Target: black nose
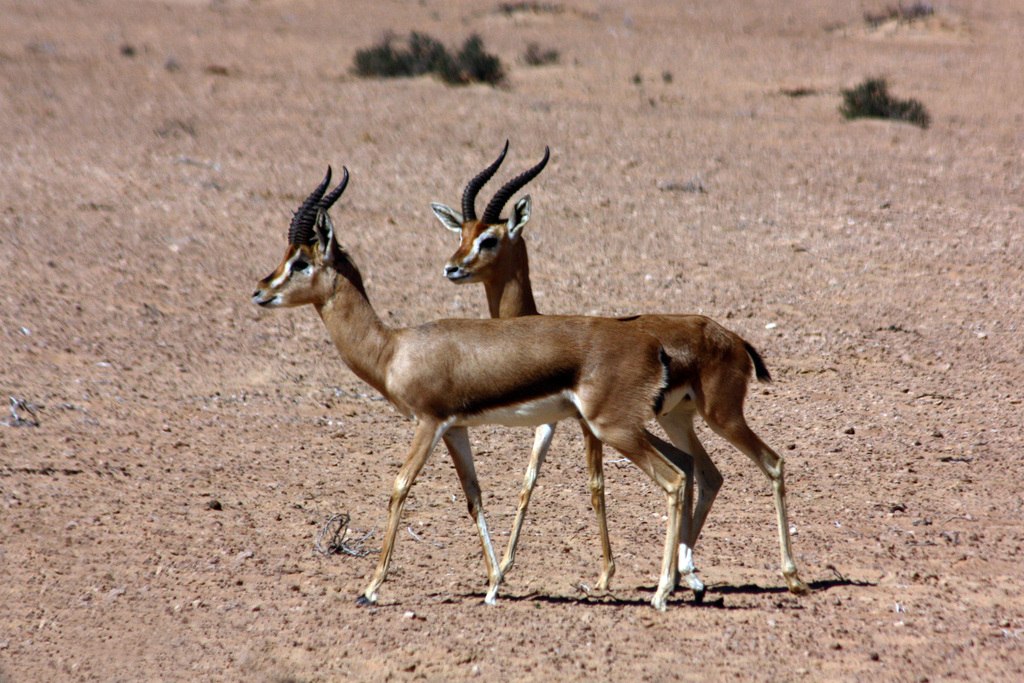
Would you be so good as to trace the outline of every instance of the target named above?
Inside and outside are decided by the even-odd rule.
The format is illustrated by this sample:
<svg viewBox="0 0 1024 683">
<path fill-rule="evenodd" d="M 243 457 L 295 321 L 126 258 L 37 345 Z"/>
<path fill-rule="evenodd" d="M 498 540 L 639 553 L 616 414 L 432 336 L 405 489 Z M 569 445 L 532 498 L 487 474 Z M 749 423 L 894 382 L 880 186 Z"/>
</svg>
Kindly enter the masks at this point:
<svg viewBox="0 0 1024 683">
<path fill-rule="evenodd" d="M 445 268 L 445 273 L 446 275 L 450 275 L 457 272 L 460 268 L 458 266 L 450 265 L 446 265 Z"/>
</svg>

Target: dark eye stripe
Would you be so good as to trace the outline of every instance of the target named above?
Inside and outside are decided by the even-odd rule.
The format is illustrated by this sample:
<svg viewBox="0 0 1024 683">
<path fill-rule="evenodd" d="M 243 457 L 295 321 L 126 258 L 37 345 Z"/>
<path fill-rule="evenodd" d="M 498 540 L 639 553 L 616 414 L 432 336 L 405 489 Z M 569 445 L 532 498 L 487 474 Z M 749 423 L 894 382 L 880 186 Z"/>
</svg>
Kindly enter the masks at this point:
<svg viewBox="0 0 1024 683">
<path fill-rule="evenodd" d="M 292 262 L 291 271 L 304 271 L 309 267 L 309 263 L 302 259 L 298 259 Z"/>
<path fill-rule="evenodd" d="M 480 241 L 479 246 L 482 249 L 492 249 L 498 246 L 498 238 L 490 236 Z"/>
</svg>

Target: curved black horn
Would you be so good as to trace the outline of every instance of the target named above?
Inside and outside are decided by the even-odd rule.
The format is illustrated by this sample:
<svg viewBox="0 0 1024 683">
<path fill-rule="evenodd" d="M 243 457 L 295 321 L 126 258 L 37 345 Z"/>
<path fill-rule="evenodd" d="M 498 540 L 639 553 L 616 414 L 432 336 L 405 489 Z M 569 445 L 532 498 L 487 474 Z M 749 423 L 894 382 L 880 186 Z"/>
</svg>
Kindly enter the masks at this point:
<svg viewBox="0 0 1024 683">
<path fill-rule="evenodd" d="M 316 208 L 328 186 L 331 178 L 331 168 L 329 165 L 325 178 L 319 185 L 300 206 L 293 216 L 289 230 L 288 237 L 289 244 L 299 245 L 312 243 L 315 238 L 314 229 L 316 217 Z"/>
<path fill-rule="evenodd" d="M 318 210 L 328 211 L 342 194 L 346 187 L 349 180 L 349 173 L 346 167 L 343 166 L 343 178 L 339 184 L 335 189 L 320 200 L 317 205 Z"/>
<path fill-rule="evenodd" d="M 544 158 L 535 166 L 509 181 L 497 192 L 488 204 L 481 219 L 483 224 L 494 224 L 500 222 L 500 215 L 509 198 L 542 171 L 549 159 L 550 153 L 546 145 Z"/>
<path fill-rule="evenodd" d="M 462 199 L 462 212 L 464 221 L 476 220 L 475 203 L 476 197 L 479 191 L 483 186 L 494 174 L 503 161 L 508 150 L 509 144 L 507 139 L 503 149 L 496 161 L 482 171 L 467 184 Z"/>
</svg>

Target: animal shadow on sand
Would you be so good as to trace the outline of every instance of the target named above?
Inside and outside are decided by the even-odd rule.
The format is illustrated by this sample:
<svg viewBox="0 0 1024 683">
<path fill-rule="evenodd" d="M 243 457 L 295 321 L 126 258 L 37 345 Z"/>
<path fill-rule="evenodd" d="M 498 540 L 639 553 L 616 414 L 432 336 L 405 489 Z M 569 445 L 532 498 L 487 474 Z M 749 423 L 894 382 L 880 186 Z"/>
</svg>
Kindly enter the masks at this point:
<svg viewBox="0 0 1024 683">
<path fill-rule="evenodd" d="M 627 597 L 610 592 L 599 594 L 589 594 L 579 589 L 579 595 L 541 593 L 536 591 L 520 595 L 503 594 L 499 600 L 514 603 L 539 602 L 551 604 L 564 604 L 650 607 L 650 599 L 645 597 Z M 669 599 L 670 605 L 731 610 L 741 610 L 752 609 L 751 605 L 725 605 L 725 595 L 767 595 L 776 594 L 788 596 L 790 591 L 784 586 L 763 586 L 755 584 L 727 585 L 708 584 L 706 597 L 701 601 L 695 601 L 692 596 Z M 839 587 L 872 587 L 878 584 L 868 581 L 857 581 L 843 578 L 807 582 L 812 593 Z M 482 606 L 485 592 L 467 592 L 463 593 L 435 593 L 426 597 L 438 599 L 442 603 L 454 603 L 479 599 Z M 639 586 L 634 590 L 646 593 L 654 593 L 656 585 Z"/>
</svg>

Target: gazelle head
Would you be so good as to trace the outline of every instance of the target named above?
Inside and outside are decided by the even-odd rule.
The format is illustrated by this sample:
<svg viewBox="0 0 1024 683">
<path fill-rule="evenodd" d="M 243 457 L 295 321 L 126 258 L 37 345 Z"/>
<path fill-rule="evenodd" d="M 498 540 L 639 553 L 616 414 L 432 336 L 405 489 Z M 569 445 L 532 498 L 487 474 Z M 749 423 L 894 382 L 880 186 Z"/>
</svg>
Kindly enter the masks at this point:
<svg viewBox="0 0 1024 683">
<path fill-rule="evenodd" d="M 326 177 L 300 206 L 294 215 L 288 233 L 288 247 L 283 261 L 270 275 L 260 280 L 252 296 L 253 303 L 262 307 L 291 307 L 309 304 L 323 304 L 334 291 L 335 275 L 349 265 L 348 256 L 336 241 L 333 224 L 327 212 L 345 190 L 349 179 L 347 168 L 343 168 L 344 176 L 338 187 L 325 196 L 331 177 L 331 170 L 328 166 Z"/>
<path fill-rule="evenodd" d="M 485 183 L 494 175 L 507 153 L 507 142 L 498 158 L 469 182 L 463 193 L 461 213 L 443 204 L 431 203 L 434 213 L 445 227 L 460 234 L 460 246 L 445 265 L 444 274 L 452 282 L 460 284 L 486 281 L 496 276 L 509 258 L 507 253 L 521 237 L 523 229 L 530 218 L 532 204 L 530 196 L 526 195 L 517 201 L 506 220 L 499 217 L 510 197 L 542 171 L 549 159 L 550 153 L 546 146 L 543 158 L 537 165 L 509 181 L 494 196 L 488 204 L 481 219 L 477 219 L 475 211 L 476 196 Z"/>
</svg>

